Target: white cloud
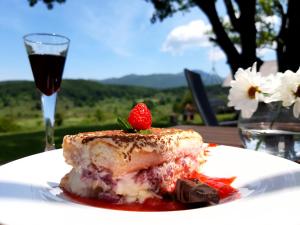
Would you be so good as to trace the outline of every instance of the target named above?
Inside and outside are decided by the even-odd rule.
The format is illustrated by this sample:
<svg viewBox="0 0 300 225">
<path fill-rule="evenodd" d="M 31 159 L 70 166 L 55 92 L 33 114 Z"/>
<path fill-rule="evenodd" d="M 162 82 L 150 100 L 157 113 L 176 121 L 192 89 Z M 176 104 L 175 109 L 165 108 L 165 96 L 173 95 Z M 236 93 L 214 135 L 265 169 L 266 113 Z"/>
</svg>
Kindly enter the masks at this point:
<svg viewBox="0 0 300 225">
<path fill-rule="evenodd" d="M 214 48 L 208 52 L 208 54 L 209 60 L 214 61 L 219 61 L 225 59 L 226 57 L 223 51 L 219 48 Z"/>
<path fill-rule="evenodd" d="M 257 51 L 256 51 L 258 56 L 260 57 L 264 57 L 265 55 L 269 54 L 274 51 L 273 49 L 269 48 L 259 48 L 261 49 L 257 49 Z"/>
<path fill-rule="evenodd" d="M 120 0 L 116 1 L 108 1 L 102 4 L 95 0 L 91 4 L 83 6 L 78 4 L 79 12 L 73 16 L 80 17 L 79 21 L 76 17 L 75 22 L 76 29 L 80 29 L 82 34 L 96 41 L 100 46 L 105 46 L 119 56 L 126 57 L 132 56 L 132 50 L 135 46 L 134 40 L 136 39 L 138 33 L 142 28 L 143 23 L 138 20 L 142 17 L 147 17 L 143 14 L 144 10 L 143 5 L 138 1 L 128 4 L 124 1 Z M 149 20 L 145 21 L 149 23 Z"/>
<path fill-rule="evenodd" d="M 276 15 L 272 15 L 274 16 L 263 16 L 262 18 L 262 22 L 263 20 L 265 24 L 266 23 L 271 24 L 276 31 L 279 29 L 281 19 Z M 256 25 L 256 29 L 259 30 L 261 29 L 262 25 L 262 23 L 260 22 L 256 22 L 255 25 Z"/>
<path fill-rule="evenodd" d="M 277 25 L 279 25 L 281 19 L 276 15 L 272 15 L 274 16 L 267 16 L 263 19 L 268 23 L 271 23 Z"/>
<path fill-rule="evenodd" d="M 162 46 L 161 50 L 164 52 L 169 52 L 173 54 L 180 54 L 184 51 L 188 49 L 205 47 L 212 46 L 209 42 L 208 37 L 206 34 L 207 31 L 211 30 L 211 26 L 208 24 L 204 24 L 206 23 L 202 20 L 195 20 L 185 25 L 174 28 L 168 35 Z"/>
<path fill-rule="evenodd" d="M 223 22 L 226 23 L 230 23 L 230 19 L 228 15 L 225 15 L 223 18 Z"/>
<path fill-rule="evenodd" d="M 256 50 L 257 55 L 262 58 L 269 57 L 270 55 L 274 55 L 275 54 L 275 50 L 277 45 L 275 41 L 274 41 L 271 46 L 268 46 L 260 48 Z"/>
</svg>

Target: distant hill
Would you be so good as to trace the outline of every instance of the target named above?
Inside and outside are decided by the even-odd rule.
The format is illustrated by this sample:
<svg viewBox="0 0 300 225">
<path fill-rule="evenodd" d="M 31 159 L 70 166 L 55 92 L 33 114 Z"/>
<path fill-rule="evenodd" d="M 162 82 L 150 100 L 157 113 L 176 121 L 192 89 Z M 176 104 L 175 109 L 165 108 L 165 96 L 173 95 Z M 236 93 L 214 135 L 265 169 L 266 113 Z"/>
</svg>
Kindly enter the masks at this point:
<svg viewBox="0 0 300 225">
<path fill-rule="evenodd" d="M 140 86 L 121 85 L 111 84 L 105 84 L 91 80 L 72 80 L 66 79 L 63 80 L 61 89 L 59 92 L 59 102 L 63 102 L 72 106 L 79 107 L 88 105 L 91 106 L 102 100 L 111 98 L 132 100 L 139 99 L 154 98 L 158 96 L 162 96 L 166 99 L 170 96 L 175 99 L 181 99 L 188 88 L 186 87 L 179 87 L 164 89 L 152 88 Z M 26 104 L 30 104 L 35 107 L 40 104 L 40 96 L 33 81 L 2 81 L 0 84 L 0 108 L 8 108 L 13 109 L 13 107 L 18 107 Z M 215 99 L 222 99 L 226 98 L 226 90 L 219 85 L 214 85 L 207 89 L 207 93 L 212 102 Z M 159 83 L 167 82 L 163 76 Z M 170 79 L 168 83 L 173 83 L 174 79 Z M 177 75 L 168 75 L 172 77 Z M 152 75 L 155 77 L 158 75 Z"/>
<path fill-rule="evenodd" d="M 99 81 L 102 82 L 100 83 L 106 84 L 129 85 L 146 87 L 160 89 L 188 86 L 185 77 L 183 73 L 179 73 L 177 74 L 160 74 L 140 75 L 132 74 L 128 75 L 118 78 L 111 78 Z M 223 81 L 221 77 L 215 74 L 211 74 L 198 70 L 194 70 L 200 74 L 205 85 L 210 85 L 221 84 Z"/>
<path fill-rule="evenodd" d="M 150 97 L 154 95 L 155 89 L 140 87 L 125 86 L 104 84 L 90 80 L 72 80 L 66 79 L 63 80 L 61 89 L 59 92 L 59 99 L 64 99 L 72 102 L 76 106 L 81 106 L 93 104 L 97 101 L 113 97 L 117 98 L 121 98 L 134 99 L 139 98 Z M 40 98 L 39 94 L 36 89 L 33 81 L 4 81 L 0 83 L 0 109 L 3 105 L 3 107 L 14 106 L 34 101 L 39 102 Z"/>
</svg>

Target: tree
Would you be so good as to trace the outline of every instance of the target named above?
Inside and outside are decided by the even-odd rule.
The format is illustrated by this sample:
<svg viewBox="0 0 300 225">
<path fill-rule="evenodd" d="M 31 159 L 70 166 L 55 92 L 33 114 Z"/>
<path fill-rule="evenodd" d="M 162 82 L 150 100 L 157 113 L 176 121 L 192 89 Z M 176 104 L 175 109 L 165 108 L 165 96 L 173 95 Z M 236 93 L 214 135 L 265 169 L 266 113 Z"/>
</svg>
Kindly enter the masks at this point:
<svg viewBox="0 0 300 225">
<path fill-rule="evenodd" d="M 276 43 L 276 51 L 278 67 L 279 71 L 284 71 L 288 69 L 295 71 L 298 69 L 300 64 L 297 55 L 300 51 L 300 44 L 297 38 L 297 30 L 300 26 L 300 14 L 298 11 L 300 8 L 300 1 L 294 0 L 287 0 L 287 2 L 283 0 L 223 0 L 230 21 L 225 23 L 224 19 L 220 18 L 216 8 L 216 0 L 145 0 L 152 3 L 155 9 L 152 19 L 152 22 L 159 20 L 161 21 L 179 11 L 187 12 L 192 7 L 197 7 L 204 12 L 211 24 L 215 37 L 210 39 L 222 49 L 226 55 L 228 63 L 233 73 L 240 67 L 245 68 L 250 66 L 257 60 L 259 67 L 263 61 L 256 55 L 256 49 L 265 46 L 273 46 L 273 43 Z M 281 24 L 277 27 L 269 21 L 265 20 L 266 16 L 276 16 L 281 18 Z M 237 45 L 241 48 L 239 52 Z"/>
<path fill-rule="evenodd" d="M 60 4 L 65 2 L 67 0 L 28 0 L 30 6 L 32 6 L 36 5 L 39 1 L 43 1 L 44 5 L 45 3 L 48 9 L 52 9 L 53 7 L 53 3 L 60 3 Z"/>
<path fill-rule="evenodd" d="M 239 67 L 246 68 L 250 66 L 256 61 L 259 67 L 263 63 L 262 59 L 258 57 L 256 52 L 258 48 L 267 47 L 274 48 L 274 44 L 276 45 L 275 49 L 279 71 L 284 71 L 288 69 L 295 71 L 298 69 L 300 64 L 297 56 L 300 51 L 300 44 L 297 33 L 300 26 L 300 0 L 223 0 L 228 16 L 229 22 L 220 17 L 216 7 L 217 0 L 144 0 L 153 4 L 155 10 L 151 19 L 152 22 L 161 21 L 180 11 L 184 12 L 188 12 L 190 8 L 197 7 L 204 12 L 212 26 L 214 36 L 209 39 L 220 47 L 225 53 L 229 65 L 233 74 Z M 268 16 L 275 16 L 281 19 L 280 24 L 277 25 L 265 19 Z M 66 0 L 42 0 L 51 10 L 54 2 L 61 3 Z M 31 6 L 35 5 L 39 0 L 28 0 Z"/>
</svg>

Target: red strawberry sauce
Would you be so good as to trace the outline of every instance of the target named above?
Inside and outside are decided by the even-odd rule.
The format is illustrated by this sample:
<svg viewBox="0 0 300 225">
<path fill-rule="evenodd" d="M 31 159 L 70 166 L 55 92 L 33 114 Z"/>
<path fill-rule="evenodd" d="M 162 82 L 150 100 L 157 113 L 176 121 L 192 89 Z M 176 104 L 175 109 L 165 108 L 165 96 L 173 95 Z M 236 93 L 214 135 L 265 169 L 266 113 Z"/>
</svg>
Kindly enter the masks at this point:
<svg viewBox="0 0 300 225">
<path fill-rule="evenodd" d="M 108 202 L 103 200 L 86 198 L 81 197 L 71 193 L 63 189 L 65 196 L 66 196 L 73 201 L 79 203 L 86 205 L 102 208 L 117 210 L 132 211 L 141 211 L 145 212 L 146 211 L 150 212 L 157 211 L 172 211 L 190 209 L 189 205 L 183 204 L 172 200 L 168 200 L 156 198 L 151 198 L 142 203 L 119 204 Z M 197 179 L 202 182 L 214 188 L 218 191 L 220 198 L 223 199 L 227 197 L 232 196 L 238 192 L 238 190 L 232 187 L 231 184 L 235 179 L 235 177 L 225 178 L 208 177 L 202 174 L 192 173 L 190 178 Z"/>
<path fill-rule="evenodd" d="M 114 203 L 107 202 L 103 200 L 86 198 L 81 197 L 71 193 L 64 190 L 64 194 L 73 201 L 79 203 L 86 205 L 102 208 L 117 210 L 132 211 L 150 212 L 157 211 L 169 211 L 182 210 L 187 209 L 186 205 L 174 201 L 155 198 L 148 199 L 143 203 L 118 204 Z"/>
</svg>

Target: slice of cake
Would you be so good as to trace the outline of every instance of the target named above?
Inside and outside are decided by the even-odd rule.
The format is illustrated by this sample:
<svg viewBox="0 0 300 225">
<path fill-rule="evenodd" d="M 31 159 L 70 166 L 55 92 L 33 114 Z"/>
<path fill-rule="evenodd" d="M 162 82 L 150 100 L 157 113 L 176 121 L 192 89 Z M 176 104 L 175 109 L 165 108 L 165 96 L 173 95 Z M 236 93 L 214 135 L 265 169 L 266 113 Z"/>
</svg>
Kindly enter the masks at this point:
<svg viewBox="0 0 300 225">
<path fill-rule="evenodd" d="M 74 168 L 69 173 L 62 178 L 60 185 L 63 189 L 71 193 L 84 197 L 106 200 L 110 202 L 119 203 L 142 202 L 146 199 L 156 197 L 161 198 L 164 194 L 174 192 L 176 180 L 186 178 L 191 173 L 199 170 L 199 166 L 204 162 L 204 152 L 202 138 L 198 133 L 192 130 L 184 130 L 168 128 L 163 129 L 157 128 L 149 128 L 149 134 L 129 133 L 122 130 L 103 131 L 82 133 L 75 135 L 68 135 L 64 137 L 63 144 L 63 152 L 66 162 Z"/>
</svg>

